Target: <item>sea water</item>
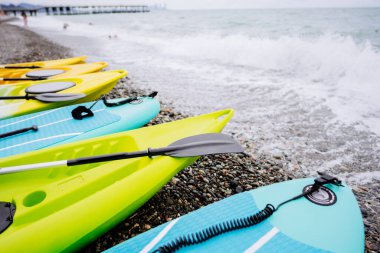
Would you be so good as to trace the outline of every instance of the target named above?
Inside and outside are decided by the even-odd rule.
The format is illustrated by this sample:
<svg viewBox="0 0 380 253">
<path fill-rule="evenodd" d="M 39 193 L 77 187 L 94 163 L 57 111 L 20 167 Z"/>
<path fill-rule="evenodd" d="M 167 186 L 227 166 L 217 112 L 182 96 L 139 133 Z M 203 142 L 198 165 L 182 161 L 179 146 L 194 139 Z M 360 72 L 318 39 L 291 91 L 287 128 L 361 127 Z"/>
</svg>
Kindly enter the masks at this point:
<svg viewBox="0 0 380 253">
<path fill-rule="evenodd" d="M 161 99 L 172 101 L 178 110 L 195 115 L 229 107 L 236 109 L 235 116 L 225 131 L 254 144 L 249 152 L 283 158 L 283 167 L 293 171 L 301 171 L 310 176 L 318 171 L 326 171 L 345 177 L 349 182 L 366 183 L 380 176 L 380 8 L 356 8 L 352 9 L 271 9 L 249 10 L 158 11 L 148 13 L 65 16 L 40 16 L 29 19 L 31 28 L 58 42 L 73 48 L 75 53 L 91 55 L 90 60 L 108 61 L 112 68 L 127 68 L 136 87 L 158 90 Z M 63 29 L 64 22 L 69 25 L 67 29 Z"/>
</svg>

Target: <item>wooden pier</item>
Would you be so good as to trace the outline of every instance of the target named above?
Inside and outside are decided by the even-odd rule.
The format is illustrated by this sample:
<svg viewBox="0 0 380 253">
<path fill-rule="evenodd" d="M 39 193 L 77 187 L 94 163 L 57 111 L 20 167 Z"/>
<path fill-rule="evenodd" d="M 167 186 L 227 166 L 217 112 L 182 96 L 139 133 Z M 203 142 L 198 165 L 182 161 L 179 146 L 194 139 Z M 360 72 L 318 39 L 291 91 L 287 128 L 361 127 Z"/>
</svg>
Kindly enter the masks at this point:
<svg viewBox="0 0 380 253">
<path fill-rule="evenodd" d="M 47 15 L 75 15 L 92 14 L 115 13 L 129 13 L 148 12 L 150 11 L 149 7 L 145 5 L 106 5 L 102 6 L 98 5 L 89 6 L 89 5 L 66 6 L 60 6 L 44 6 Z"/>
<path fill-rule="evenodd" d="M 0 11 L 4 14 L 6 15 L 13 14 L 14 16 L 21 15 L 22 12 L 25 12 L 27 15 L 32 16 L 36 16 L 38 11 L 42 8 L 38 7 L 34 8 L 29 8 L 12 5 L 0 5 Z"/>
</svg>

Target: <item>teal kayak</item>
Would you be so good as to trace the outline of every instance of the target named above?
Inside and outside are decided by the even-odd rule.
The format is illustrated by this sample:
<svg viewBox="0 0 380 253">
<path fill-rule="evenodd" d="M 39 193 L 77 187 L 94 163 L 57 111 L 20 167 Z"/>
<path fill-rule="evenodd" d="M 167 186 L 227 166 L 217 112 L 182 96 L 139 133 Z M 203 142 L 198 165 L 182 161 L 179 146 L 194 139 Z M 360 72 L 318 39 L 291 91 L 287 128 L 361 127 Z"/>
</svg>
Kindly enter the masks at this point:
<svg viewBox="0 0 380 253">
<path fill-rule="evenodd" d="M 58 108 L 8 119 L 0 120 L 0 157 L 5 157 L 52 146 L 96 137 L 123 131 L 139 128 L 146 124 L 158 114 L 160 110 L 160 105 L 158 101 L 151 97 L 142 97 L 138 99 L 124 104 L 117 105 L 116 103 L 125 99 L 117 99 L 107 100 L 110 104 L 107 107 L 103 101 L 99 101 L 95 104 L 91 102 Z M 81 119 L 75 119 L 72 113 L 75 108 L 78 113 L 78 106 L 84 106 L 80 108 L 89 108 L 94 105 L 91 109 L 93 116 L 88 116 Z M 79 115 L 85 116 L 89 114 L 86 110 L 82 112 L 79 108 Z"/>
<path fill-rule="evenodd" d="M 283 204 L 278 208 L 279 204 L 301 194 L 315 184 L 313 178 L 307 178 L 278 183 L 235 195 L 168 222 L 122 243 L 106 251 L 107 253 L 136 252 L 244 252 L 264 252 L 268 253 L 283 252 L 308 252 L 312 253 L 330 252 L 353 253 L 364 252 L 364 228 L 360 210 L 356 200 L 350 188 L 346 185 L 326 184 L 314 192 Z M 269 213 L 267 204 L 271 204 L 278 209 Z M 266 210 L 254 218 L 262 221 L 255 224 L 253 216 L 262 210 Z M 322 176 L 317 180 L 322 180 L 327 177 Z"/>
</svg>

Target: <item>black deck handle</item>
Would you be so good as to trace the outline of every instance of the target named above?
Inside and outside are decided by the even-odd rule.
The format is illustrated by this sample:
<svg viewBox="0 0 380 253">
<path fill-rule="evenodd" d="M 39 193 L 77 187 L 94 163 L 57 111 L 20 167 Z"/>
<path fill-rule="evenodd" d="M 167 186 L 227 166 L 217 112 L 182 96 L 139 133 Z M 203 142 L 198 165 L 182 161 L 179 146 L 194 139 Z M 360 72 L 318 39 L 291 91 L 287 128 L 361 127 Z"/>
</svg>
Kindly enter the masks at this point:
<svg viewBox="0 0 380 253">
<path fill-rule="evenodd" d="M 6 133 L 0 134 L 0 139 L 3 138 L 15 135 L 26 132 L 31 131 L 31 130 L 35 132 L 38 131 L 38 127 L 37 125 L 33 125 L 33 126 L 25 128 L 12 131 Z"/>
</svg>

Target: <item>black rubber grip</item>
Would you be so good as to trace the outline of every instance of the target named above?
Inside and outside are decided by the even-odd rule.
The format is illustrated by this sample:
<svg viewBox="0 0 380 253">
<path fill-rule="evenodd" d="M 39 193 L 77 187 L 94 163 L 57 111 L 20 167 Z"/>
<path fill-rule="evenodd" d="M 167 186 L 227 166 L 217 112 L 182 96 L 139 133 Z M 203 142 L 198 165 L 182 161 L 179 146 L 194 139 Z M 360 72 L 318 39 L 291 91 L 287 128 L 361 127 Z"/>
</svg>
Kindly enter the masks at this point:
<svg viewBox="0 0 380 253">
<path fill-rule="evenodd" d="M 133 152 L 127 153 L 128 152 L 123 153 L 119 153 L 106 155 L 102 155 L 87 157 L 69 160 L 67 161 L 67 165 L 70 166 L 81 165 L 91 163 L 103 162 L 110 161 L 125 159 L 130 158 L 134 158 L 138 157 L 147 156 L 147 151 L 135 151 L 137 152 Z"/>
<path fill-rule="evenodd" d="M 15 135 L 22 133 L 24 133 L 30 131 L 38 131 L 38 126 L 34 125 L 33 126 L 26 128 L 16 130 L 1 134 L 0 135 L 0 139 L 3 138 Z"/>
<path fill-rule="evenodd" d="M 36 66 L 32 65 L 33 66 L 4 66 L 5 69 L 26 69 L 24 68 L 28 69 L 32 69 L 41 68 L 40 66 Z"/>
<path fill-rule="evenodd" d="M 3 81 L 38 81 L 45 80 L 48 78 L 42 77 L 37 77 L 35 78 L 3 78 Z"/>
</svg>

